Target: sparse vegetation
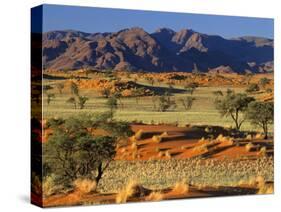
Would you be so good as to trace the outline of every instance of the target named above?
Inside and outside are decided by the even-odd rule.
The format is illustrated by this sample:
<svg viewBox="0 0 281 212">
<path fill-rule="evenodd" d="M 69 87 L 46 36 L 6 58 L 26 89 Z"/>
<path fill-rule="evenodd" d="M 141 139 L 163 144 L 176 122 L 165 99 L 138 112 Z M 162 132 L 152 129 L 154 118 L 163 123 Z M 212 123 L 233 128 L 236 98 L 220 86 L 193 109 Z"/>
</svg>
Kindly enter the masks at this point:
<svg viewBox="0 0 281 212">
<path fill-rule="evenodd" d="M 258 126 L 262 128 L 266 139 L 268 138 L 268 126 L 273 123 L 274 115 L 274 106 L 273 102 L 256 102 L 256 101 L 250 103 L 247 112 L 247 117 L 251 122 L 254 126 Z"/>
<path fill-rule="evenodd" d="M 229 92 L 225 97 L 216 99 L 215 102 L 216 107 L 222 116 L 230 116 L 234 122 L 235 124 L 236 129 L 238 130 L 242 127 L 241 126 L 246 119 L 243 114 L 247 111 L 248 105 L 249 103 L 255 100 L 253 97 L 250 97 L 245 94 L 240 93 L 236 94 L 232 92 Z"/>
<path fill-rule="evenodd" d="M 186 96 L 185 98 L 181 98 L 180 100 L 182 104 L 185 109 L 186 110 L 187 110 L 191 109 L 193 102 L 195 99 L 194 97 Z"/>
<path fill-rule="evenodd" d="M 160 112 L 164 112 L 168 110 L 168 109 L 172 109 L 176 107 L 176 104 L 174 100 L 171 100 L 171 98 L 167 93 L 164 95 L 159 97 L 159 110 Z"/>
<path fill-rule="evenodd" d="M 49 171 L 44 174 L 46 174 L 55 176 L 56 183 L 69 185 L 76 180 L 82 178 L 92 179 L 98 184 L 105 170 L 114 156 L 115 152 L 116 138 L 108 136 L 96 136 L 91 134 L 87 129 L 92 126 L 96 127 L 101 124 L 98 114 L 96 117 L 85 115 L 84 116 L 72 117 L 65 120 L 61 125 L 50 126 L 53 132 L 48 141 L 43 145 L 44 155 L 44 166 L 48 168 Z M 100 127 L 104 128 L 104 126 L 107 122 L 105 119 Z M 91 173 L 95 170 L 97 172 L 96 177 Z M 111 123 L 107 124 L 111 126 Z"/>
<path fill-rule="evenodd" d="M 47 104 L 49 105 L 54 98 L 55 98 L 55 94 L 49 93 L 47 93 Z"/>
<path fill-rule="evenodd" d="M 262 125 L 254 122 L 262 122 L 261 114 L 266 116 L 267 112 L 257 112 L 253 105 L 259 103 L 269 105 L 273 91 L 272 76 L 264 74 L 270 80 L 263 86 L 261 82 L 262 76 L 252 75 L 248 85 L 257 84 L 262 91 L 252 91 L 246 95 L 246 75 L 166 73 L 140 73 L 130 72 L 130 78 L 134 81 L 128 81 L 128 73 L 116 72 L 111 70 L 109 74 L 98 71 L 91 73 L 85 78 L 84 73 L 78 78 L 73 70 L 71 80 L 67 72 L 60 73 L 62 77 L 61 81 L 47 80 L 45 84 L 55 88 L 50 91 L 56 95 L 56 100 L 48 104 L 47 91 L 43 99 L 45 106 L 46 122 L 44 119 L 44 152 L 46 156 L 43 162 L 45 173 L 42 184 L 34 185 L 32 190 L 40 192 L 41 187 L 45 188 L 44 199 L 64 198 L 76 204 L 88 204 L 110 202 L 121 203 L 140 200 L 155 201 L 166 199 L 192 196 L 194 191 L 213 196 L 215 192 L 219 194 L 221 189 L 226 189 L 232 195 L 240 192 L 261 193 L 273 193 L 273 167 L 273 145 L 271 133 L 274 122 L 266 117 L 267 133 L 259 133 L 257 127 Z M 57 84 L 64 85 L 61 92 Z M 256 102 L 255 99 L 263 100 L 267 102 Z M 268 140 L 262 140 L 267 135 Z M 263 177 L 263 181 L 257 178 Z"/>
<path fill-rule="evenodd" d="M 82 109 L 83 109 L 85 105 L 85 104 L 88 100 L 90 98 L 83 96 L 79 96 L 78 99 L 78 104 L 81 110 Z"/>
<path fill-rule="evenodd" d="M 251 84 L 250 84 L 246 90 L 246 92 L 250 93 L 259 91 L 260 89 L 258 85 L 258 84 L 253 83 Z"/>
</svg>

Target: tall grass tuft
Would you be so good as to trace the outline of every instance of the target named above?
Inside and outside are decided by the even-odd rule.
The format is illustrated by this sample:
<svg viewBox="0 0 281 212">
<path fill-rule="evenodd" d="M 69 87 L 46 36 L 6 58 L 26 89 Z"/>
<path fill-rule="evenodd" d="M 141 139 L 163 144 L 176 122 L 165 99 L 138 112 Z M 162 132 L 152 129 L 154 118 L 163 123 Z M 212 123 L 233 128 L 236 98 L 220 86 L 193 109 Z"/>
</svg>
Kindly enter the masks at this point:
<svg viewBox="0 0 281 212">
<path fill-rule="evenodd" d="M 187 184 L 183 181 L 179 182 L 177 182 L 174 186 L 172 190 L 173 193 L 180 194 L 184 194 L 188 193 L 189 189 L 189 185 Z"/>
</svg>

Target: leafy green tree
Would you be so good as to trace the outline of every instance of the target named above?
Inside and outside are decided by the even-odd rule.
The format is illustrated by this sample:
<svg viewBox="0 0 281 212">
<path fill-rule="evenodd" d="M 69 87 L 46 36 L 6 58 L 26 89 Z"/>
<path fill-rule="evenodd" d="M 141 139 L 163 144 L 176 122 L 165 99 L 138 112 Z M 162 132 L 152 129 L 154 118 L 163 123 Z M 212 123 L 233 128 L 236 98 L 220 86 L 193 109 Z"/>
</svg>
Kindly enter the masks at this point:
<svg viewBox="0 0 281 212">
<path fill-rule="evenodd" d="M 124 108 L 124 104 L 122 100 L 122 93 L 119 91 L 118 91 L 114 93 L 114 95 L 119 102 L 120 105 L 122 109 Z"/>
<path fill-rule="evenodd" d="M 272 102 L 259 102 L 255 101 L 248 104 L 247 117 L 251 122 L 254 126 L 258 126 L 262 128 L 266 139 L 268 138 L 268 126 L 271 124 L 273 124 L 274 118 L 274 103 Z"/>
<path fill-rule="evenodd" d="M 73 104 L 75 109 L 77 108 L 77 103 L 75 98 L 74 97 L 70 97 L 69 100 L 68 98 L 66 102 L 72 104 Z"/>
<path fill-rule="evenodd" d="M 109 97 L 106 103 L 106 104 L 108 107 L 110 111 L 111 117 L 112 120 L 115 111 L 118 107 L 118 105 L 117 98 L 114 96 L 110 96 L 112 97 Z"/>
<path fill-rule="evenodd" d="M 115 138 L 107 136 L 94 136 L 87 130 L 88 124 L 84 121 L 82 122 L 74 118 L 70 119 L 67 119 L 63 125 L 55 128 L 52 134 L 47 142 L 43 144 L 44 156 L 43 161 L 45 165 L 49 167 L 50 173 L 55 174 L 57 183 L 62 183 L 70 185 L 75 180 L 79 178 L 87 178 L 95 180 L 98 184 L 104 171 L 114 156 L 115 152 Z M 96 175 L 92 174 L 96 171 Z"/>
<path fill-rule="evenodd" d="M 245 118 L 244 114 L 246 111 L 249 103 L 255 100 L 253 97 L 250 97 L 245 94 L 241 93 L 235 94 L 237 93 L 232 92 L 230 93 L 229 93 L 225 96 L 221 98 L 216 98 L 215 103 L 216 109 L 218 110 L 222 117 L 231 117 L 235 124 L 236 129 L 239 130 L 241 126 L 245 120 Z"/>
<path fill-rule="evenodd" d="M 195 99 L 196 98 L 189 96 L 184 97 L 186 98 L 181 98 L 180 101 L 185 109 L 186 110 L 192 109 L 191 108 L 192 106 Z"/>
<path fill-rule="evenodd" d="M 81 110 L 82 109 L 84 108 L 85 104 L 89 99 L 88 97 L 84 96 L 78 96 L 78 104 Z"/>
</svg>

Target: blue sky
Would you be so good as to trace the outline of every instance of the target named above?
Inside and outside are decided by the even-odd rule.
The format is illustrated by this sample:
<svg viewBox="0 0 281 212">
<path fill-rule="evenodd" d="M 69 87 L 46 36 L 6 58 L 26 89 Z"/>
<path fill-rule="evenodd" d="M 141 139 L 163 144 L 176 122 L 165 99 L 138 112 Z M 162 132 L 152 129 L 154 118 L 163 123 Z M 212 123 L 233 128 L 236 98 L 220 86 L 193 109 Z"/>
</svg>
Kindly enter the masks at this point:
<svg viewBox="0 0 281 212">
<path fill-rule="evenodd" d="M 101 8 L 83 7 L 48 5 L 44 5 L 43 20 L 44 20 L 43 31 L 60 30 L 70 29 L 93 33 L 98 32 L 111 32 L 118 31 L 125 28 L 136 27 L 140 27 L 148 32 L 152 32 L 159 28 L 166 27 L 177 31 L 184 28 L 192 29 L 202 33 L 219 35 L 228 38 L 237 37 L 246 35 L 273 38 L 273 19 L 263 18 L 255 18 L 241 17 L 208 15 L 181 13 L 147 11 L 132 10 L 112 9 Z"/>
</svg>

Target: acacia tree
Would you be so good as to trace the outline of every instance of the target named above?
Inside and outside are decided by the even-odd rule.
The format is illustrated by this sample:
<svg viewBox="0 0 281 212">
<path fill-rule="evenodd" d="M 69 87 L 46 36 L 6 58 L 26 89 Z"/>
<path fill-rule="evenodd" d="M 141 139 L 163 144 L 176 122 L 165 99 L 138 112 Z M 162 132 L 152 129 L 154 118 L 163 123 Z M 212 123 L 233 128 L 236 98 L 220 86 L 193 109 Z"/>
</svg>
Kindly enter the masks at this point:
<svg viewBox="0 0 281 212">
<path fill-rule="evenodd" d="M 171 99 L 168 93 L 164 93 L 166 94 L 160 96 L 159 99 L 159 110 L 160 112 L 164 112 L 168 110 L 170 108 L 175 108 L 176 106 L 176 102 L 172 100 Z"/>
<path fill-rule="evenodd" d="M 73 82 L 71 82 L 70 86 L 70 90 L 72 94 L 72 95 L 79 96 L 79 89 L 77 84 Z"/>
<path fill-rule="evenodd" d="M 274 118 L 274 106 L 273 102 L 260 102 L 254 101 L 249 104 L 247 112 L 247 117 L 251 122 L 254 126 L 258 126 L 262 128 L 266 139 L 268 138 L 268 126 L 271 124 L 273 124 Z"/>
<path fill-rule="evenodd" d="M 87 178 L 93 180 L 98 184 L 105 170 L 115 155 L 115 146 L 119 136 L 129 132 L 131 132 L 128 124 L 121 124 L 120 128 L 118 122 L 114 123 L 108 121 L 108 115 L 101 114 L 101 116 L 97 115 L 92 116 L 88 115 L 82 115 L 68 118 L 62 122 L 51 122 L 56 124 L 50 126 L 53 130 L 53 134 L 49 137 L 48 141 L 43 144 L 44 157 L 43 158 L 43 166 L 48 168 L 48 172 L 44 172 L 44 176 L 49 175 L 54 175 L 56 183 L 70 186 L 77 178 Z M 95 135 L 88 129 L 93 128 L 100 128 L 116 132 L 110 136 L 101 136 Z"/>
<path fill-rule="evenodd" d="M 82 109 L 85 107 L 85 103 L 87 102 L 89 98 L 85 96 L 78 96 L 78 104 L 81 110 Z"/>
<path fill-rule="evenodd" d="M 122 100 L 122 93 L 119 91 L 117 91 L 117 93 L 116 91 L 114 95 L 119 102 L 120 105 L 122 109 L 124 108 L 124 104 Z"/>
<path fill-rule="evenodd" d="M 196 98 L 189 96 L 184 97 L 186 98 L 181 98 L 180 101 L 182 104 L 185 110 L 187 110 L 191 109 L 192 106 L 195 99 Z"/>
<path fill-rule="evenodd" d="M 218 110 L 222 117 L 231 117 L 235 124 L 235 127 L 238 131 L 245 120 L 245 118 L 244 114 L 246 111 L 249 103 L 255 100 L 253 97 L 250 97 L 243 93 L 239 93 L 237 94 L 233 92 L 228 92 L 227 95 L 221 98 L 216 98 L 215 103 L 216 109 Z"/>
<path fill-rule="evenodd" d="M 118 107 L 117 98 L 114 96 L 110 96 L 112 97 L 109 97 L 107 102 L 106 103 L 110 111 L 111 117 L 112 120 L 115 111 Z"/>
</svg>

